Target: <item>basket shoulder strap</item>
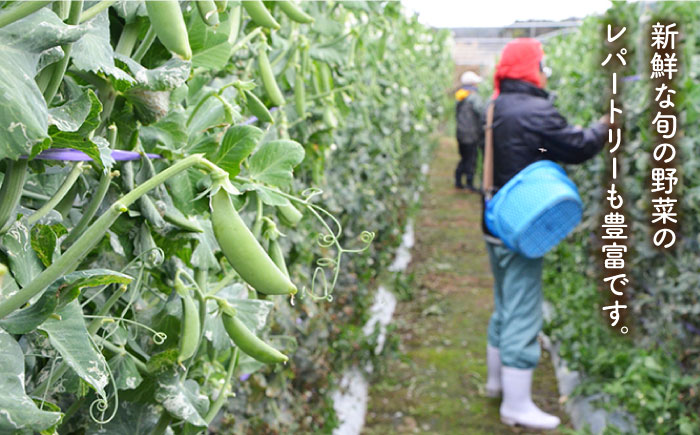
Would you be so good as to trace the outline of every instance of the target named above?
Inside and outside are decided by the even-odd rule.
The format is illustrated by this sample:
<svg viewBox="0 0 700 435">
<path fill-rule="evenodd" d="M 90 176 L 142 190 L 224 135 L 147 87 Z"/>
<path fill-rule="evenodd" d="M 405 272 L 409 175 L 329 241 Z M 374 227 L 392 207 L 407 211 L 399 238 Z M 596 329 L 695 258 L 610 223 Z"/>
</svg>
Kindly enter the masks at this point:
<svg viewBox="0 0 700 435">
<path fill-rule="evenodd" d="M 486 117 L 483 169 L 483 183 L 482 183 L 484 194 L 487 200 L 491 199 L 493 191 L 493 158 L 493 131 L 494 103 L 492 100 L 488 105 Z"/>
</svg>

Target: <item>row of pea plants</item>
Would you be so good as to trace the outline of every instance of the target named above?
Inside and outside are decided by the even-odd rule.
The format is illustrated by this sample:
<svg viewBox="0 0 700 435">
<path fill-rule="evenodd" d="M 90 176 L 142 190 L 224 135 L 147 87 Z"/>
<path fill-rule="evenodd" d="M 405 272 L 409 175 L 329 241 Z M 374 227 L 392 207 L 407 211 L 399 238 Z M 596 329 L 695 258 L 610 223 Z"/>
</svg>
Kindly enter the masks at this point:
<svg viewBox="0 0 700 435">
<path fill-rule="evenodd" d="M 3 348 L 0 429 L 12 433 L 166 433 L 201 433 L 208 427 L 231 433 L 328 430 L 337 424 L 327 394 L 343 364 L 374 358 L 372 340 L 360 334 L 376 279 L 388 264 L 420 182 L 419 167 L 430 156 L 430 137 L 444 115 L 444 88 L 451 78 L 449 34 L 428 29 L 406 15 L 397 2 L 125 1 L 65 1 L 7 2 L 0 7 L 0 100 L 0 156 L 4 170 L 0 195 L 2 286 L 0 292 L 0 339 Z"/>
</svg>

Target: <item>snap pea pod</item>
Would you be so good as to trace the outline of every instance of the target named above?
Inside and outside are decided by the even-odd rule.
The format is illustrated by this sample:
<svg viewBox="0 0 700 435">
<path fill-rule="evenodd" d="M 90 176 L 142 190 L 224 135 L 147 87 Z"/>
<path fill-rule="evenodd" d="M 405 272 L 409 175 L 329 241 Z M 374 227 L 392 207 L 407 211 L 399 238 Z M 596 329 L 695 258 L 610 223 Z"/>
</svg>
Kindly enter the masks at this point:
<svg viewBox="0 0 700 435">
<path fill-rule="evenodd" d="M 301 220 L 303 216 L 301 212 L 293 205 L 290 203 L 282 206 L 277 206 L 278 215 L 283 223 L 288 226 L 292 227 L 297 225 Z"/>
<path fill-rule="evenodd" d="M 324 62 L 320 62 L 318 66 L 319 69 L 320 79 L 321 92 L 325 94 L 331 91 L 332 86 L 332 82 L 330 66 Z"/>
<path fill-rule="evenodd" d="M 274 121 L 269 111 L 265 105 L 251 92 L 246 90 L 244 92 L 246 99 L 246 105 L 249 111 L 261 121 L 264 122 L 268 122 L 272 123 Z"/>
<path fill-rule="evenodd" d="M 307 14 L 296 4 L 289 0 L 278 0 L 277 4 L 283 12 L 292 20 L 297 22 L 306 24 L 314 22 L 314 18 Z"/>
<path fill-rule="evenodd" d="M 299 117 L 304 117 L 305 113 L 305 101 L 306 101 L 304 80 L 301 67 L 297 66 L 296 68 L 295 77 L 294 93 L 295 101 L 295 109 Z"/>
<path fill-rule="evenodd" d="M 178 0 L 154 0 L 145 2 L 148 15 L 152 26 L 161 43 L 169 50 L 186 60 L 190 60 L 192 56 L 191 48 L 189 43 L 187 30 Z"/>
<path fill-rule="evenodd" d="M 195 2 L 200 16 L 202 20 L 206 25 L 211 26 L 215 26 L 219 24 L 218 7 L 216 3 L 212 0 L 199 0 Z"/>
<path fill-rule="evenodd" d="M 279 23 L 274 19 L 261 0 L 246 0 L 241 3 L 251 17 L 252 21 L 261 26 L 277 30 L 280 28 Z"/>
<path fill-rule="evenodd" d="M 297 288 L 276 266 L 237 213 L 227 192 L 222 188 L 210 198 L 210 204 L 212 215 L 212 223 L 215 236 L 224 254 L 241 278 L 261 293 L 271 295 L 285 295 L 297 293 Z"/>
<path fill-rule="evenodd" d="M 268 252 L 272 260 L 277 266 L 284 274 L 285 276 L 289 277 L 289 273 L 286 264 L 282 250 L 277 239 L 271 239 L 269 242 Z"/>
<path fill-rule="evenodd" d="M 233 45 L 237 39 L 240 28 L 241 18 L 241 6 L 239 5 L 234 7 L 229 14 L 229 23 L 230 27 L 229 31 L 228 42 Z"/>
<path fill-rule="evenodd" d="M 272 69 L 266 50 L 267 46 L 262 45 L 258 52 L 258 64 L 263 85 L 268 96 L 274 105 L 279 106 L 283 106 L 285 102 L 284 96 L 279 88 L 274 76 Z"/>
<path fill-rule="evenodd" d="M 190 358 L 195 354 L 200 336 L 200 321 L 198 309 L 189 291 L 184 285 L 178 276 L 176 276 L 174 286 L 175 290 L 181 298 L 183 314 L 182 315 L 178 359 L 177 357 L 178 364 Z"/>
<path fill-rule="evenodd" d="M 226 9 L 228 4 L 228 0 L 214 0 L 215 5 L 216 4 L 218 13 L 219 12 L 224 12 Z"/>
<path fill-rule="evenodd" d="M 241 320 L 236 317 L 224 312 L 222 318 L 224 326 L 229 336 L 237 347 L 242 351 L 258 361 L 268 364 L 274 364 L 288 361 L 288 357 L 259 338 L 249 330 Z"/>
</svg>

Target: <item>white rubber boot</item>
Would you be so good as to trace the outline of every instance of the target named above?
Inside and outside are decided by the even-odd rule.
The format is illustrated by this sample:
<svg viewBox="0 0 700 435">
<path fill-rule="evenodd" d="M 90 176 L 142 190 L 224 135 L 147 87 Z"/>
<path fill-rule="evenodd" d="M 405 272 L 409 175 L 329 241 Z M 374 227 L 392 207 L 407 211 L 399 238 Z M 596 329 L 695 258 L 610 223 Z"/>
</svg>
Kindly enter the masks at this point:
<svg viewBox="0 0 700 435">
<path fill-rule="evenodd" d="M 500 409 L 501 420 L 505 425 L 514 426 L 518 425 L 533 429 L 555 429 L 560 423 L 560 419 L 553 415 L 548 414 L 539 409 L 533 402 L 531 398 L 531 386 L 533 373 L 533 369 L 521 369 L 504 366 L 501 368 L 502 374 L 503 400 Z"/>
<path fill-rule="evenodd" d="M 488 344 L 487 345 L 487 381 L 485 387 L 485 393 L 487 397 L 500 397 L 502 388 L 501 383 L 501 368 L 502 366 L 500 358 L 500 353 L 499 349 Z"/>
</svg>

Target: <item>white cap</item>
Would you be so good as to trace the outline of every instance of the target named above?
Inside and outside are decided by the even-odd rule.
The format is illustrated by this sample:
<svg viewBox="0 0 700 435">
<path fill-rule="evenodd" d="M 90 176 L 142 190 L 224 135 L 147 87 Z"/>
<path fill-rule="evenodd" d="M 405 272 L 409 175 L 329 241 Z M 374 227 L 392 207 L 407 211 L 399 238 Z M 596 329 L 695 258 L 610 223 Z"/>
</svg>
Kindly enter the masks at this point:
<svg viewBox="0 0 700 435">
<path fill-rule="evenodd" d="M 467 71 L 461 75 L 460 80 L 462 84 L 466 85 L 470 85 L 477 84 L 483 81 L 483 79 L 477 74 L 471 71 Z"/>
</svg>

